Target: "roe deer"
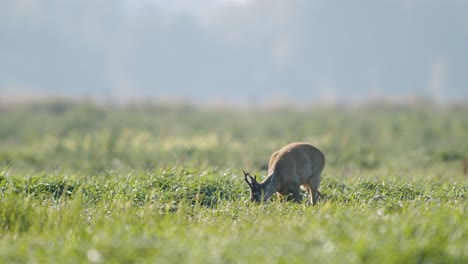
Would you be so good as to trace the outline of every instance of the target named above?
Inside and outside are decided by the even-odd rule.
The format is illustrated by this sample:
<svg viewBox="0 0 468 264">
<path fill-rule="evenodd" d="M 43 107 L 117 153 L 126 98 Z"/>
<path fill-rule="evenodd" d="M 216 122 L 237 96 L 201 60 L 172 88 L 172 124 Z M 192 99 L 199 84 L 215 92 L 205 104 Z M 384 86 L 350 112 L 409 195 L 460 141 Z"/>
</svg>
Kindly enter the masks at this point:
<svg viewBox="0 0 468 264">
<path fill-rule="evenodd" d="M 249 186 L 251 193 L 250 197 L 251 201 L 260 202 L 261 200 L 266 201 L 275 193 L 279 196 L 283 196 L 292 193 L 295 202 L 301 202 L 300 188 L 301 186 L 307 190 L 311 198 L 312 205 L 316 205 L 319 197 L 321 195 L 318 189 L 321 179 L 321 174 L 325 164 L 325 159 L 324 155 L 318 148 L 306 143 L 292 143 L 285 146 L 271 155 L 268 168 L 268 176 L 261 182 L 257 182 L 256 177 L 252 177 L 248 172 L 244 171 L 245 180 Z"/>
</svg>

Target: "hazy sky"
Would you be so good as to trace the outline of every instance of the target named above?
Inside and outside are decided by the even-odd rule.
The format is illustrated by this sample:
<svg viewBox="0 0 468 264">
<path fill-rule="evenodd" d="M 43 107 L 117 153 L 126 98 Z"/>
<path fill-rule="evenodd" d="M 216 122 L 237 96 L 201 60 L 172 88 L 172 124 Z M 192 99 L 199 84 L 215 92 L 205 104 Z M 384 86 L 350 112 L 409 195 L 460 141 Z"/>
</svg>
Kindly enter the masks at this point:
<svg viewBox="0 0 468 264">
<path fill-rule="evenodd" d="M 263 103 L 290 101 L 308 104 L 319 101 L 359 101 L 368 98 L 385 96 L 397 98 L 415 95 L 434 97 L 438 102 L 468 99 L 468 0 L 363 0 L 359 1 L 309 0 L 111 0 L 2 0 L 0 12 L 0 96 L 4 101 L 13 98 L 34 98 L 55 95 L 74 97 L 88 96 L 121 100 L 140 98 L 189 100 L 200 103 L 209 102 L 223 102 L 234 103 L 254 100 Z"/>
</svg>

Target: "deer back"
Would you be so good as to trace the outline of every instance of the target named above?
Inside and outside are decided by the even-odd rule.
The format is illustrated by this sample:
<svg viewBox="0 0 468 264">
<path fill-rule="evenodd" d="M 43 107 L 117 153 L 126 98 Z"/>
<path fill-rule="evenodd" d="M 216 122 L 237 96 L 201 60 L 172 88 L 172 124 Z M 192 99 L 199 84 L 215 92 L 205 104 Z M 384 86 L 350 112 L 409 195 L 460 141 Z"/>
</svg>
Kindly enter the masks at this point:
<svg viewBox="0 0 468 264">
<path fill-rule="evenodd" d="M 312 177 L 319 177 L 325 165 L 325 158 L 323 153 L 317 148 L 312 145 L 305 143 L 292 143 L 285 146 L 271 155 L 269 166 L 269 175 L 271 176 L 275 175 L 276 180 L 281 187 L 286 188 L 290 184 L 308 184 Z"/>
</svg>

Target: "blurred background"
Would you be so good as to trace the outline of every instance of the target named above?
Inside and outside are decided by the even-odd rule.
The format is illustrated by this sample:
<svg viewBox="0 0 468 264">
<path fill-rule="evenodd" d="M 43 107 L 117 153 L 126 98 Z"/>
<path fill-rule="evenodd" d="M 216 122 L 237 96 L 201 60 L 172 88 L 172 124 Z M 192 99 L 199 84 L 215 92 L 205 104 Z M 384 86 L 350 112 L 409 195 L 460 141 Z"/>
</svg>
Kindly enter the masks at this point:
<svg viewBox="0 0 468 264">
<path fill-rule="evenodd" d="M 110 0 L 106 1 L 78 0 L 2 0 L 0 11 L 0 101 L 4 103 L 20 101 L 39 100 L 55 97 L 71 99 L 91 98 L 98 101 L 118 103 L 142 100 L 160 102 L 182 101 L 197 104 L 243 105 L 250 104 L 267 105 L 281 103 L 300 105 L 331 104 L 353 104 L 376 100 L 384 100 L 397 103 L 423 99 L 442 105 L 454 102 L 466 102 L 468 95 L 468 1 L 456 0 L 413 0 L 357 1 L 301 0 Z"/>
</svg>

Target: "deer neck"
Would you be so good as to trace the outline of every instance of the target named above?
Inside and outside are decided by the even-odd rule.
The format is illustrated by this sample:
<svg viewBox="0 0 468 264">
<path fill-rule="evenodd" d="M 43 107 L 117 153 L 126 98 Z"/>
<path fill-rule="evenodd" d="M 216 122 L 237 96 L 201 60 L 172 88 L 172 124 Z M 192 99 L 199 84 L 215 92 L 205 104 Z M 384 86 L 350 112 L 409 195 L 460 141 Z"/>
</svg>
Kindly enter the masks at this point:
<svg viewBox="0 0 468 264">
<path fill-rule="evenodd" d="M 273 176 L 274 173 L 273 173 L 269 175 L 260 183 L 259 184 L 259 185 L 262 190 L 266 190 L 267 186 L 272 182 Z"/>
</svg>

